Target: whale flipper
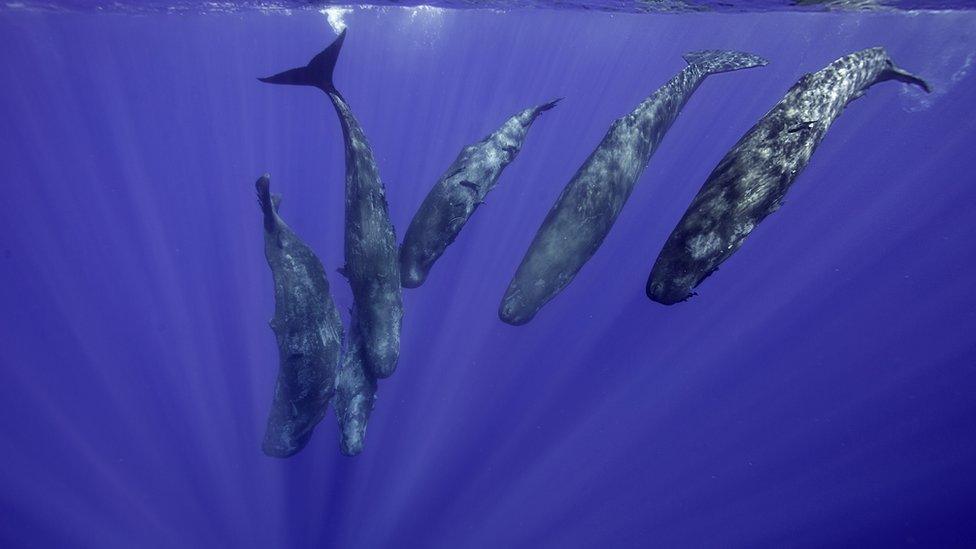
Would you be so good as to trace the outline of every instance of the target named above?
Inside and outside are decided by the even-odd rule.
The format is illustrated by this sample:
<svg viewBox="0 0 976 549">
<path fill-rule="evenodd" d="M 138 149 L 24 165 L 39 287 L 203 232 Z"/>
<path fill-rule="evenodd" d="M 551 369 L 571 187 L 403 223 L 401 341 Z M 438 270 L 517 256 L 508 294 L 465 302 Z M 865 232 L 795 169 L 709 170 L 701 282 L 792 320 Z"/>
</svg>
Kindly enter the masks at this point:
<svg viewBox="0 0 976 549">
<path fill-rule="evenodd" d="M 759 56 L 748 53 L 729 50 L 701 50 L 685 53 L 682 58 L 690 65 L 696 65 L 700 67 L 707 73 L 716 73 L 733 71 L 767 65 L 769 61 Z"/>
<path fill-rule="evenodd" d="M 358 320 L 358 326 L 368 367 L 376 378 L 388 378 L 395 370 L 399 352 L 399 341 L 403 310 L 395 231 L 389 216 L 386 194 L 373 154 L 365 134 L 347 102 L 334 85 L 333 72 L 346 35 L 344 30 L 330 45 L 314 57 L 306 66 L 289 70 L 260 80 L 266 83 L 313 86 L 325 91 L 336 111 L 342 129 L 345 153 L 345 219 L 344 242 L 345 272 L 353 293 L 353 301 Z"/>
<path fill-rule="evenodd" d="M 288 85 L 302 85 L 316 87 L 328 93 L 336 91 L 333 84 L 333 72 L 347 31 L 343 30 L 332 44 L 314 57 L 306 66 L 291 69 L 271 76 L 257 79 L 266 83 Z"/>
<path fill-rule="evenodd" d="M 465 187 L 473 191 L 475 195 L 479 195 L 481 191 L 477 184 L 473 182 L 467 180 L 463 180 L 458 184 Z"/>
<path fill-rule="evenodd" d="M 819 120 L 809 120 L 807 121 L 803 121 L 798 124 L 787 129 L 787 133 L 794 133 L 805 130 L 811 129 Z"/>
</svg>

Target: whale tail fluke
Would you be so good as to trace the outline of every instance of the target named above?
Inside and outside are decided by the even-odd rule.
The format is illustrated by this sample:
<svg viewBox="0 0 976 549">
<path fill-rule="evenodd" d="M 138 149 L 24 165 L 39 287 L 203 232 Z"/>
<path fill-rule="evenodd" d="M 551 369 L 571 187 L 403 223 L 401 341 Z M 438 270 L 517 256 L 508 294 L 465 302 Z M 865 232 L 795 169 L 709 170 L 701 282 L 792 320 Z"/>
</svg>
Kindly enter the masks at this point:
<svg viewBox="0 0 976 549">
<path fill-rule="evenodd" d="M 885 70 L 882 76 L 882 80 L 894 80 L 918 86 L 927 93 L 931 93 L 932 89 L 929 83 L 923 79 L 909 72 L 892 65 L 892 66 Z"/>
<path fill-rule="evenodd" d="M 725 50 L 702 50 L 685 53 L 682 58 L 690 65 L 696 65 L 702 68 L 706 74 L 726 72 L 768 65 L 768 60 L 759 56 L 744 52 Z"/>
<path fill-rule="evenodd" d="M 267 77 L 257 79 L 265 83 L 289 85 L 301 85 L 317 87 L 327 93 L 336 91 L 333 82 L 333 73 L 346 33 L 345 28 L 339 35 L 334 42 L 314 57 L 306 66 L 295 68 Z"/>
</svg>

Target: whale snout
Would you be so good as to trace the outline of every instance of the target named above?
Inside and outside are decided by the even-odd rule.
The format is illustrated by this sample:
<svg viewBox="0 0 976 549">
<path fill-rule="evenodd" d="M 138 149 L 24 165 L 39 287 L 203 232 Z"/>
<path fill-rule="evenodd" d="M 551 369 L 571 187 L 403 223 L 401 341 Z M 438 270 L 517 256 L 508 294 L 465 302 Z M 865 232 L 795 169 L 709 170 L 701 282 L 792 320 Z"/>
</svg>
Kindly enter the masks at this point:
<svg viewBox="0 0 976 549">
<path fill-rule="evenodd" d="M 269 425 L 262 444 L 262 450 L 268 457 L 282 458 L 286 458 L 296 454 L 307 444 L 310 439 L 312 433 L 312 429 L 305 429 L 300 432 L 296 433 L 291 430 L 290 426 L 282 425 L 277 425 L 273 426 Z"/>
<path fill-rule="evenodd" d="M 365 440 L 366 425 L 361 420 L 352 420 L 343 425 L 341 430 L 340 445 L 340 450 L 343 455 L 348 456 L 355 456 L 362 452 Z"/>
<path fill-rule="evenodd" d="M 420 286 L 425 282 L 427 275 L 427 271 L 410 262 L 406 262 L 401 265 L 401 285 L 405 288 L 416 288 Z"/>
<path fill-rule="evenodd" d="M 406 241 L 401 247 L 399 251 L 401 286 L 405 288 L 416 288 L 422 285 L 425 281 L 429 273 L 430 261 L 425 261 L 425 256 L 421 247 Z"/>
<path fill-rule="evenodd" d="M 666 305 L 671 305 L 682 302 L 690 298 L 693 294 L 691 289 L 666 278 L 662 277 L 655 277 L 652 273 L 652 277 L 649 281 L 646 288 L 646 293 L 649 298 L 654 301 Z"/>
<path fill-rule="evenodd" d="M 515 326 L 523 325 L 527 323 L 534 317 L 535 311 L 529 310 L 525 305 L 518 292 L 509 292 L 503 299 L 499 309 L 499 318 L 506 323 Z"/>
<path fill-rule="evenodd" d="M 531 320 L 532 316 L 523 314 L 516 310 L 515 308 L 503 306 L 499 311 L 499 318 L 506 323 L 514 326 L 518 326 L 526 324 Z"/>
<path fill-rule="evenodd" d="M 384 341 L 374 340 L 376 346 L 367 346 L 365 352 L 371 371 L 376 378 L 383 379 L 390 377 L 394 372 L 397 365 L 399 352 L 398 345 L 392 341 Z"/>
</svg>

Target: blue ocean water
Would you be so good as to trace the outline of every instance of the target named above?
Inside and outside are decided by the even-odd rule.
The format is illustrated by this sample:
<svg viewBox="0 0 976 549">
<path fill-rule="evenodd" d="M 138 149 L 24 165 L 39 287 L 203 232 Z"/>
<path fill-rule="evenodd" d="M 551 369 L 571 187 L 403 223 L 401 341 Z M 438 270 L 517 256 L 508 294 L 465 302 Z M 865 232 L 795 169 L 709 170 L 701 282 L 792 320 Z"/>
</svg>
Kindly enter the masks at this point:
<svg viewBox="0 0 976 549">
<path fill-rule="evenodd" d="M 3 161 L 0 227 L 0 547 L 142 547 L 963 547 L 976 545 L 976 293 L 971 282 L 976 260 L 976 177 L 971 170 L 976 129 L 976 12 L 875 10 L 848 12 L 627 13 L 577 9 L 332 8 L 214 9 L 89 9 L 80 3 L 31 5 L 10 1 L 0 8 L 0 149 Z M 262 85 L 254 79 L 304 62 L 345 28 L 349 30 L 334 78 L 367 133 L 387 190 L 390 214 L 400 236 L 430 188 L 464 145 L 477 141 L 517 111 L 556 97 L 566 98 L 535 123 L 519 156 L 419 289 L 407 290 L 399 367 L 380 387 L 362 455 L 342 457 L 331 410 L 301 453 L 283 461 L 259 450 L 279 359 L 268 321 L 275 307 L 253 183 L 266 170 L 283 196 L 282 216 L 321 257 L 344 317 L 353 300 L 336 268 L 343 264 L 343 143 L 335 113 L 319 91 Z M 715 164 L 799 77 L 853 51 L 876 45 L 935 86 L 931 95 L 892 81 L 876 85 L 839 118 L 778 211 L 687 302 L 666 308 L 645 298 L 644 281 L 664 241 Z M 651 161 L 607 240 L 574 281 L 526 326 L 512 327 L 497 319 L 498 302 L 547 210 L 610 125 L 683 67 L 682 53 L 703 48 L 742 49 L 771 59 L 767 67 L 710 76 L 693 96 Z"/>
</svg>

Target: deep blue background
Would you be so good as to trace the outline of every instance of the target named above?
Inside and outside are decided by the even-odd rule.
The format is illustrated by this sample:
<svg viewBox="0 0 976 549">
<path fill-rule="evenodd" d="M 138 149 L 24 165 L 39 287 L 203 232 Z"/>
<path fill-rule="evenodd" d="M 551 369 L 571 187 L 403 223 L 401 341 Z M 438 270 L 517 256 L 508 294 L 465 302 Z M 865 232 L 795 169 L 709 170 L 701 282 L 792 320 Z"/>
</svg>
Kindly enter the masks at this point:
<svg viewBox="0 0 976 549">
<path fill-rule="evenodd" d="M 388 192 L 392 218 L 400 235 L 428 189 L 459 151 L 526 106 L 564 95 L 566 100 L 537 121 L 521 154 L 421 288 L 407 291 L 401 360 L 396 375 L 382 383 L 363 455 L 341 457 L 331 411 L 304 452 L 289 460 L 268 459 L 259 449 L 278 361 L 268 321 L 274 304 L 252 181 L 270 170 L 286 221 L 316 249 L 330 273 L 342 263 L 342 137 L 332 108 L 316 90 L 261 85 L 253 78 L 303 63 L 335 35 L 320 13 L 153 16 L 0 12 L 0 544 L 4 547 L 680 547 L 966 546 L 976 541 L 976 289 L 976 177 L 972 170 L 976 117 L 976 15 L 616 15 L 562 11 L 368 10 L 354 11 L 336 79 L 371 140 Z M 695 192 L 722 155 L 801 76 L 852 50 L 884 44 L 898 64 L 930 78 L 938 90 L 928 98 L 897 83 L 881 84 L 847 108 L 786 200 L 690 302 L 667 308 L 647 301 L 642 288 L 654 258 Z M 769 67 L 709 77 L 668 134 L 606 242 L 573 283 L 526 327 L 508 327 L 495 317 L 500 296 L 554 198 L 614 120 L 683 67 L 681 52 L 702 48 L 740 48 L 768 56 Z M 333 292 L 344 311 L 351 304 L 347 284 L 332 273 Z"/>
</svg>

